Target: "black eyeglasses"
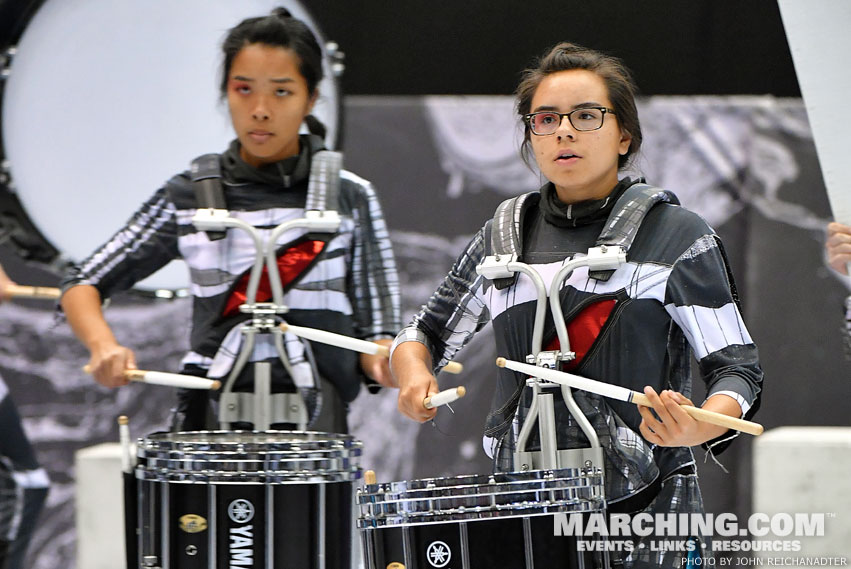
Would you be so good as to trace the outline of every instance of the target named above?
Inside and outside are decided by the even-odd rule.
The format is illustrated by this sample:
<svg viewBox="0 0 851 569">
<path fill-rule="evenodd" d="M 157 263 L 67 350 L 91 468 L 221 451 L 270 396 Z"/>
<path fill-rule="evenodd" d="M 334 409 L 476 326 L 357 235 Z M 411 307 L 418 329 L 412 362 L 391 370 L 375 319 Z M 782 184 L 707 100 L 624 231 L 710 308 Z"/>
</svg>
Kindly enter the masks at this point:
<svg viewBox="0 0 851 569">
<path fill-rule="evenodd" d="M 563 118 L 567 117 L 571 125 L 578 131 L 591 131 L 599 129 L 603 126 L 605 113 L 616 114 L 613 108 L 602 107 L 582 107 L 567 113 L 561 113 L 553 111 L 541 111 L 528 114 L 524 116 L 532 132 L 537 135 L 550 135 L 555 133 L 561 125 Z"/>
</svg>

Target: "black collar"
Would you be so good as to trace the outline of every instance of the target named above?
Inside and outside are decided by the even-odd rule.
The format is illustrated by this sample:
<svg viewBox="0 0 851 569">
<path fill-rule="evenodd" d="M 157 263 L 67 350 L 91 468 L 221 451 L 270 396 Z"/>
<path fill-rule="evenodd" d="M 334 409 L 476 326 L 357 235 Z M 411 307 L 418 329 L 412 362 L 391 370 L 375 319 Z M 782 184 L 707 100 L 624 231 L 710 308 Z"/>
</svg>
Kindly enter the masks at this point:
<svg viewBox="0 0 851 569">
<path fill-rule="evenodd" d="M 605 198 L 594 200 L 588 200 L 571 204 L 565 204 L 559 200 L 554 186 L 551 182 L 544 185 L 540 190 L 541 198 L 539 206 L 546 221 L 560 227 L 573 227 L 593 223 L 607 218 L 617 200 L 629 186 L 644 180 L 640 179 L 636 180 L 626 177 L 620 181 Z"/>
</svg>

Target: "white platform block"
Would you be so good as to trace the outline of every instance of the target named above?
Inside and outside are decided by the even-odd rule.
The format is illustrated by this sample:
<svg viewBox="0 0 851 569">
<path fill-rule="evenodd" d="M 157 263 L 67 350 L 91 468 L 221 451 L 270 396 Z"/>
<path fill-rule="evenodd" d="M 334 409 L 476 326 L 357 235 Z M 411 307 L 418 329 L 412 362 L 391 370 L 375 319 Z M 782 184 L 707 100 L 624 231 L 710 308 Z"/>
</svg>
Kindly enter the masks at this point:
<svg viewBox="0 0 851 569">
<path fill-rule="evenodd" d="M 762 559 L 832 557 L 845 558 L 845 565 L 851 565 L 851 451 L 851 427 L 783 427 L 766 432 L 755 440 L 753 456 L 753 514 L 766 514 L 769 518 L 782 514 L 824 514 L 824 536 L 779 535 L 771 532 L 765 536 L 748 538 L 752 540 L 779 540 L 789 542 L 799 541 L 800 551 L 772 551 L 755 553 L 754 557 Z"/>
<path fill-rule="evenodd" d="M 76 488 L 76 504 L 75 511 L 77 538 L 77 548 L 76 565 L 77 569 L 115 569 L 125 566 L 123 495 L 123 485 L 121 467 L 121 449 L 119 443 L 106 443 L 78 450 L 75 454 Z"/>
</svg>

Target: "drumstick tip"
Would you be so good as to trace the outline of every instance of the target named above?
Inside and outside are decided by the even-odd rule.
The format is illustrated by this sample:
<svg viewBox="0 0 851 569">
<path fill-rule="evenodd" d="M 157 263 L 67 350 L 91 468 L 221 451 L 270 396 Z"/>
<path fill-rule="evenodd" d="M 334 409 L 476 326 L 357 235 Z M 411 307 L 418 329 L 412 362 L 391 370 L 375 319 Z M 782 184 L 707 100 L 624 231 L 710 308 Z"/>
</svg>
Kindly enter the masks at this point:
<svg viewBox="0 0 851 569">
<path fill-rule="evenodd" d="M 120 415 L 117 420 L 119 425 L 121 426 L 125 426 L 129 424 L 129 420 L 127 416 L 125 415 Z"/>
<path fill-rule="evenodd" d="M 213 390 L 219 390 L 221 387 L 221 381 L 217 380 L 213 380 L 210 389 Z"/>
<path fill-rule="evenodd" d="M 286 332 L 287 331 L 289 327 L 287 323 L 283 322 L 279 324 L 280 329 L 284 332 Z"/>
<path fill-rule="evenodd" d="M 456 389 L 456 393 L 459 398 L 464 397 L 466 394 L 466 388 L 463 386 L 458 386 Z"/>
<path fill-rule="evenodd" d="M 504 368 L 506 365 L 506 358 L 502 357 L 498 357 L 496 360 L 496 366 Z"/>
<path fill-rule="evenodd" d="M 368 470 L 364 472 L 364 482 L 368 485 L 372 485 L 377 483 L 377 478 L 375 472 L 372 470 Z"/>
</svg>

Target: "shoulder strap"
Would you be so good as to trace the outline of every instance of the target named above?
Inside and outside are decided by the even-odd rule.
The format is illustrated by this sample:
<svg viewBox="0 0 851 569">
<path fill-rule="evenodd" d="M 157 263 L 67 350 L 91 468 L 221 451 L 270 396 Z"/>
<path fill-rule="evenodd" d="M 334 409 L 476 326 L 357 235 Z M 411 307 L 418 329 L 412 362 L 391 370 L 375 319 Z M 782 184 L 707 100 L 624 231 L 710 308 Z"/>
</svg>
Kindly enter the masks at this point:
<svg viewBox="0 0 851 569">
<path fill-rule="evenodd" d="M 523 220 L 526 212 L 530 206 L 536 204 L 540 197 L 540 193 L 536 191 L 525 193 L 503 201 L 497 208 L 490 225 L 490 235 L 486 242 L 486 258 L 493 256 L 495 261 L 499 262 L 511 260 L 519 261 L 522 253 Z M 516 280 L 516 272 L 508 275 L 492 278 L 493 284 L 497 289 L 503 289 L 513 284 Z"/>
<path fill-rule="evenodd" d="M 679 200 L 672 192 L 642 183 L 637 183 L 629 187 L 616 202 L 601 233 L 596 242 L 596 246 L 620 246 L 627 254 L 647 213 L 656 205 L 660 203 L 668 203 L 679 206 Z M 613 270 L 590 271 L 589 276 L 601 281 L 606 281 L 612 276 Z"/>
<path fill-rule="evenodd" d="M 311 161 L 311 170 L 308 183 L 308 191 L 304 211 L 336 214 L 339 205 L 340 173 L 342 169 L 342 153 L 324 150 L 314 154 Z M 190 174 L 198 208 L 227 209 L 222 182 L 220 154 L 205 154 L 194 159 L 191 164 Z M 222 239 L 226 235 L 226 231 L 206 231 L 208 237 L 212 240 Z"/>
<path fill-rule="evenodd" d="M 334 151 L 322 150 L 312 155 L 307 197 L 305 207 L 305 211 L 337 211 L 339 203 L 340 175 L 342 168 L 342 154 Z"/>
<path fill-rule="evenodd" d="M 190 172 L 197 208 L 227 209 L 221 178 L 220 154 L 205 154 L 194 159 L 191 163 Z M 208 239 L 217 240 L 225 237 L 227 231 L 207 231 Z"/>
</svg>

